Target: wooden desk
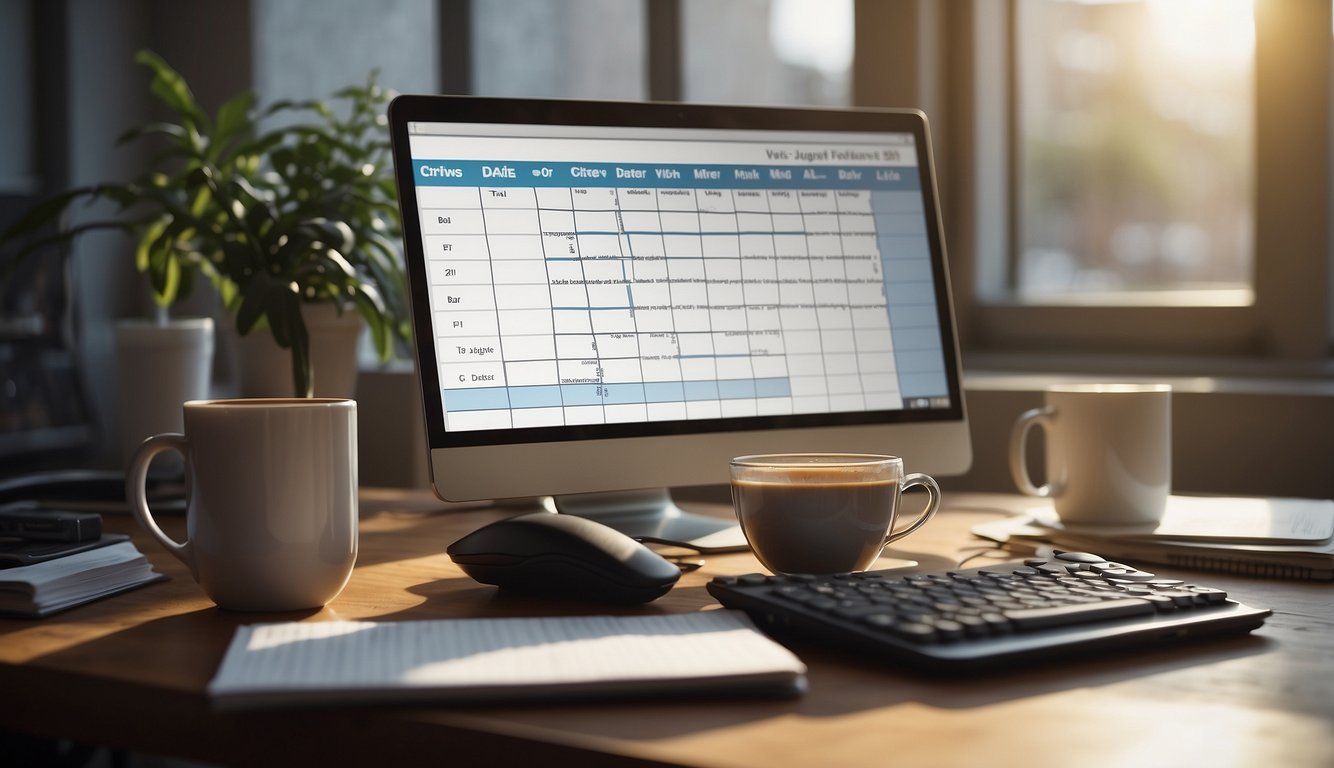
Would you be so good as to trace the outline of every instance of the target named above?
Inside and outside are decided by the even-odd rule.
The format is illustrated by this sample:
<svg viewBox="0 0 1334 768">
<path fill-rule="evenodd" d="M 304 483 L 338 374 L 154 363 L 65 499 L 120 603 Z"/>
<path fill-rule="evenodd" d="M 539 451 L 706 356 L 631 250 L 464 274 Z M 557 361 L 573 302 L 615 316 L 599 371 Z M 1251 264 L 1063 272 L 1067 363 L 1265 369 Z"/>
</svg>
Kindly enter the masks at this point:
<svg viewBox="0 0 1334 768">
<path fill-rule="evenodd" d="M 39 621 L 0 620 L 0 726 L 41 735 L 225 764 L 428 763 L 457 766 L 542 759 L 549 765 L 875 766 L 1048 765 L 1073 761 L 1093 765 L 1334 766 L 1334 586 L 1195 573 L 1187 577 L 1225 588 L 1242 602 L 1274 608 L 1275 615 L 1253 635 L 1037 667 L 974 679 L 936 680 L 812 647 L 795 648 L 810 667 L 810 693 L 798 699 L 630 702 L 516 707 L 395 708 L 215 715 L 203 695 L 235 627 L 246 622 L 297 619 L 411 619 L 607 612 L 594 604 L 545 602 L 502 595 L 467 578 L 442 554 L 447 543 L 502 514 L 490 509 L 434 514 L 440 505 L 420 492 L 366 491 L 359 564 L 345 592 L 325 610 L 305 615 L 229 613 L 216 609 L 176 561 L 142 535 L 137 544 L 173 579 Z M 929 564 L 948 564 L 976 550 L 967 527 L 1023 502 L 1014 496 L 946 495 L 946 512 L 902 544 Z M 692 611 L 714 604 L 703 588 L 710 576 L 760 570 L 749 553 L 711 557 L 667 596 L 640 609 L 646 612 Z M 111 518 L 107 527 L 130 531 L 129 519 Z M 184 521 L 171 519 L 172 534 L 180 536 Z"/>
</svg>

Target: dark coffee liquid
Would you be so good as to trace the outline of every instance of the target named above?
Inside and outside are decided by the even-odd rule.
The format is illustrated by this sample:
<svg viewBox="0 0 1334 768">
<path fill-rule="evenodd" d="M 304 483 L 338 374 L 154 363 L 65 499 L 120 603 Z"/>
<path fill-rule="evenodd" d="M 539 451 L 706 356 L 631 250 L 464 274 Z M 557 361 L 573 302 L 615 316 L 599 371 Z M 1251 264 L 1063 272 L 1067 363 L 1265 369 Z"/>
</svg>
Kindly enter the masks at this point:
<svg viewBox="0 0 1334 768">
<path fill-rule="evenodd" d="M 893 519 L 898 490 L 897 482 L 891 480 L 818 483 L 778 483 L 735 480 L 732 485 L 734 505 L 746 536 L 759 560 L 772 571 L 779 573 L 832 573 L 866 569 L 875 561 L 883 547 Z"/>
</svg>

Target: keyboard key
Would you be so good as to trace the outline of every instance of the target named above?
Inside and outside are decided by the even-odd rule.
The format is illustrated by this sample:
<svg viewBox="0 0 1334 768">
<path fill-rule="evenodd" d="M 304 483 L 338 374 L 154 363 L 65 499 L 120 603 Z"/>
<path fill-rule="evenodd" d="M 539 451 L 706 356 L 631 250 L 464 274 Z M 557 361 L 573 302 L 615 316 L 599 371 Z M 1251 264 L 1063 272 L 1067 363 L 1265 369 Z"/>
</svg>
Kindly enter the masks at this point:
<svg viewBox="0 0 1334 768">
<path fill-rule="evenodd" d="M 1056 559 L 1069 562 L 1078 563 L 1101 563 L 1105 562 L 1104 558 L 1097 555 L 1085 552 L 1075 552 L 1059 552 L 1055 555 Z"/>
<path fill-rule="evenodd" d="M 1121 599 L 1088 604 L 1079 604 L 1042 608 L 1028 608 L 1004 611 L 1003 615 L 1013 623 L 1018 630 L 1031 630 L 1105 620 L 1127 616 L 1152 614 L 1155 608 L 1141 599 Z"/>
<path fill-rule="evenodd" d="M 1222 603 L 1226 601 L 1227 597 L 1227 593 L 1220 589 L 1201 587 L 1190 587 L 1189 591 L 1205 597 L 1207 603 L 1212 604 Z"/>
<path fill-rule="evenodd" d="M 935 642 L 938 638 L 935 628 L 927 624 L 916 622 L 897 623 L 892 628 L 895 634 L 904 639 L 909 641 L 925 643 Z"/>
<path fill-rule="evenodd" d="M 840 607 L 830 611 L 835 615 L 845 619 L 856 620 L 869 616 L 876 615 L 891 615 L 884 606 L 872 604 L 866 604 L 868 605 Z"/>
<path fill-rule="evenodd" d="M 992 634 L 1005 634 L 1013 631 L 1013 626 L 1009 619 L 1005 618 L 1002 614 L 996 613 L 984 612 L 978 617 L 986 623 Z"/>
<path fill-rule="evenodd" d="M 934 626 L 940 638 L 946 640 L 957 640 L 963 638 L 966 633 L 963 625 L 958 622 L 951 619 L 942 619 L 934 622 Z"/>
<path fill-rule="evenodd" d="M 1157 592 L 1158 595 L 1172 599 L 1178 608 L 1192 607 L 1196 604 L 1194 593 L 1187 591 L 1186 590 L 1164 590 Z"/>
<path fill-rule="evenodd" d="M 1154 606 L 1157 611 L 1162 612 L 1168 612 L 1177 610 L 1177 604 L 1172 598 L 1156 593 L 1151 593 L 1147 595 L 1140 596 L 1140 598 L 1148 602 Z"/>
<path fill-rule="evenodd" d="M 987 635 L 989 631 L 988 623 L 979 616 L 975 616 L 962 614 L 957 614 L 953 616 L 953 621 L 962 626 L 967 634 L 974 637 Z"/>
</svg>

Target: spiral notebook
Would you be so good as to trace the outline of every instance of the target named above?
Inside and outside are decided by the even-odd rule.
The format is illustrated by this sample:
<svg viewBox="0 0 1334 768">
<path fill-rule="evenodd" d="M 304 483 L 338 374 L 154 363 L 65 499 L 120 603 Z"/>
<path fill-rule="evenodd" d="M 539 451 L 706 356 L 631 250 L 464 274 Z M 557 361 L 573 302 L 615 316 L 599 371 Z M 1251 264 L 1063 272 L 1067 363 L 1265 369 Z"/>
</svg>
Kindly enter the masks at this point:
<svg viewBox="0 0 1334 768">
<path fill-rule="evenodd" d="M 359 621 L 299 622 L 249 625 L 238 628 L 208 691 L 215 708 L 225 710 L 344 704 L 405 703 L 478 703 L 620 696 L 705 695 L 793 695 L 804 691 L 806 667 L 796 656 L 758 631 L 744 614 L 723 609 L 705 612 L 643 616 L 604 616 L 458 619 L 387 622 Z"/>
</svg>

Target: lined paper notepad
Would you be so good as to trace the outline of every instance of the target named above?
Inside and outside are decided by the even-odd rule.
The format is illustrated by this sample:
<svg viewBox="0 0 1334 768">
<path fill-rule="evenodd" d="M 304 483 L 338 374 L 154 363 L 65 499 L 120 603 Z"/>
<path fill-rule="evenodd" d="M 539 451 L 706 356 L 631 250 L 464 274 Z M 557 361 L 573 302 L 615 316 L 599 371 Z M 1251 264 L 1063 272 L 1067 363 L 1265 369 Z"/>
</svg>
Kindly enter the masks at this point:
<svg viewBox="0 0 1334 768">
<path fill-rule="evenodd" d="M 459 703 L 623 695 L 642 696 L 681 693 L 736 694 L 792 694 L 804 691 L 806 667 L 795 655 L 760 633 L 743 613 L 723 609 L 705 612 L 646 616 L 495 618 L 383 622 L 344 621 L 261 624 L 239 627 L 208 690 L 217 709 L 231 709 L 345 703 L 438 702 Z"/>
</svg>

